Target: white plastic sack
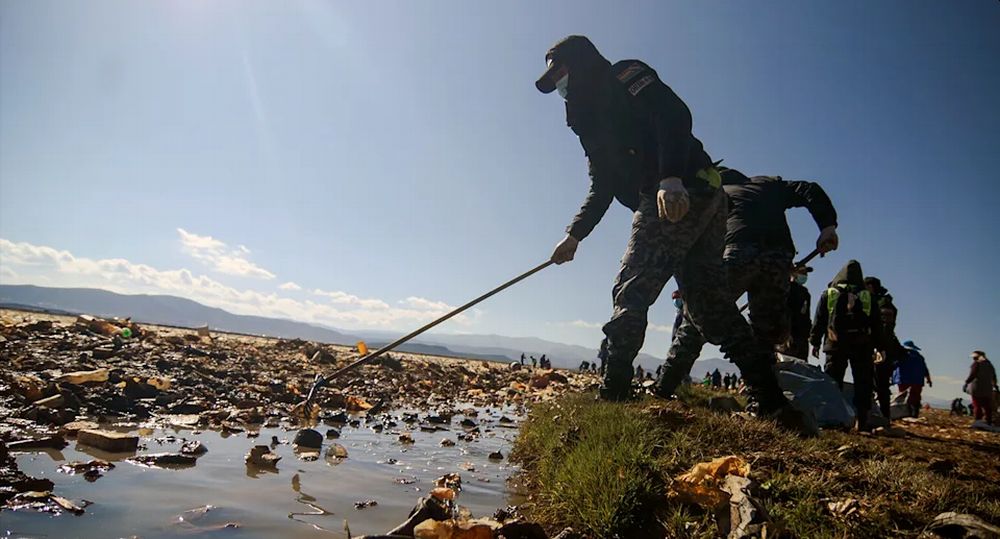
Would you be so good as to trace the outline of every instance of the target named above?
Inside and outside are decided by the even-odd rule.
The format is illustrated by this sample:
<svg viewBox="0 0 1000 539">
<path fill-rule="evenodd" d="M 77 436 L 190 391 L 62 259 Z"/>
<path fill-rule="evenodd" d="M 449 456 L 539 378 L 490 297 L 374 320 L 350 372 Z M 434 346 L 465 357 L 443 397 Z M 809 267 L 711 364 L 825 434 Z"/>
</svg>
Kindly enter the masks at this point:
<svg viewBox="0 0 1000 539">
<path fill-rule="evenodd" d="M 779 361 L 776 367 L 779 384 L 794 406 L 803 411 L 812 411 L 821 427 L 852 428 L 855 423 L 855 411 L 842 394 L 835 381 L 820 368 L 803 360 L 778 353 Z"/>
</svg>

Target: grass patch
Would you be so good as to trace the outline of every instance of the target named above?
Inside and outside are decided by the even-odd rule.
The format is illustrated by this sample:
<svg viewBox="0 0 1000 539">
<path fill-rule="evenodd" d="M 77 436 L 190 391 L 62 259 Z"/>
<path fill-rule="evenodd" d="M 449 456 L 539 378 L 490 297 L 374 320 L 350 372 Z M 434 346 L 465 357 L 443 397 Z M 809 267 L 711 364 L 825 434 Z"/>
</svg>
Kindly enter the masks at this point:
<svg viewBox="0 0 1000 539">
<path fill-rule="evenodd" d="M 556 531 L 568 525 L 590 537 L 712 537 L 718 534 L 713 515 L 702 509 L 669 501 L 665 495 L 672 478 L 697 463 L 736 453 L 751 463 L 751 477 L 757 484 L 753 494 L 769 512 L 779 535 L 802 537 L 915 537 L 937 514 L 948 511 L 972 513 L 990 522 L 1000 522 L 1000 485 L 989 475 L 940 474 L 928 469 L 928 456 L 956 449 L 946 441 L 868 437 L 834 431 L 826 432 L 819 438 L 803 440 L 778 428 L 774 423 L 711 412 L 705 407 L 713 392 L 697 386 L 681 394 L 681 402 L 648 401 L 630 404 L 597 403 L 591 395 L 572 395 L 534 408 L 523 426 L 511 457 L 522 465 L 521 479 L 531 496 L 523 508 L 531 518 Z M 988 453 L 960 453 L 949 453 L 962 470 L 974 471 L 994 457 Z M 857 510 L 848 515 L 832 513 L 829 503 L 856 499 Z"/>
</svg>

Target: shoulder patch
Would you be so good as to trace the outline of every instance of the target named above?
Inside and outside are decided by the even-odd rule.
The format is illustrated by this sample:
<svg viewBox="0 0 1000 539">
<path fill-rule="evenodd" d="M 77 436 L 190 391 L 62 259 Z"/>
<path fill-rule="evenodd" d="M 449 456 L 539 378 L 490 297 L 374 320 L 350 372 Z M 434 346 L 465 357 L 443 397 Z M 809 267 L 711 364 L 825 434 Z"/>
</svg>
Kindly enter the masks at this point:
<svg viewBox="0 0 1000 539">
<path fill-rule="evenodd" d="M 641 91 L 655 81 L 655 76 L 651 74 L 647 74 L 628 86 L 628 91 L 632 96 L 636 96 Z"/>
<path fill-rule="evenodd" d="M 638 63 L 632 63 L 617 75 L 618 80 L 623 83 L 626 83 L 640 73 L 645 70 L 644 66 Z"/>
</svg>

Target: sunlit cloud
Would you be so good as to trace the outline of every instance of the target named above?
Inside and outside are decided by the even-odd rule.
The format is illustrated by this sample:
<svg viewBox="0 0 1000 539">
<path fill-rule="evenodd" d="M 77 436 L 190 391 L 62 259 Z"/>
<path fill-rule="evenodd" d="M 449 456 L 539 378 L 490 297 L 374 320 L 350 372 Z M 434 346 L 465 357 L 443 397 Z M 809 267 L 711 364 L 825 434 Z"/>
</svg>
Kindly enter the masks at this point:
<svg viewBox="0 0 1000 539">
<path fill-rule="evenodd" d="M 183 251 L 196 259 L 209 265 L 214 270 L 222 274 L 271 280 L 276 277 L 273 273 L 260 267 L 246 258 L 250 254 L 250 250 L 242 244 L 235 249 L 230 249 L 227 244 L 210 236 L 203 236 L 189 232 L 181 228 L 177 228 Z"/>
<path fill-rule="evenodd" d="M 430 300 L 414 302 L 408 298 L 399 302 L 400 306 L 394 308 L 389 302 L 375 298 L 363 298 L 341 291 L 314 290 L 317 299 L 297 300 L 273 292 L 267 293 L 250 289 L 239 289 L 185 268 L 165 270 L 119 258 L 109 259 L 94 259 L 76 256 L 68 251 L 24 242 L 14 242 L 0 238 L 0 274 L 3 284 L 41 284 L 46 286 L 99 288 L 123 294 L 166 294 L 182 297 L 235 313 L 288 319 L 349 329 L 356 328 L 403 329 L 428 322 L 443 315 L 446 304 Z M 187 233 L 187 242 L 195 251 L 203 253 L 226 248 L 224 242 L 209 237 Z M 460 324 L 469 325 L 475 318 L 460 316 L 453 319 Z"/>
</svg>

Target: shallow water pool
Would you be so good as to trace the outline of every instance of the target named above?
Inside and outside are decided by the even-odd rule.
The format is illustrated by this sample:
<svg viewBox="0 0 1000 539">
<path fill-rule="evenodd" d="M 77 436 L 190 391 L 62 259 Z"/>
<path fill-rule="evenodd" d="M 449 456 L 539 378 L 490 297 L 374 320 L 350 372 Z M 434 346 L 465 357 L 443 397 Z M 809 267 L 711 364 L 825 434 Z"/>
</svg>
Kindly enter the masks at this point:
<svg viewBox="0 0 1000 539">
<path fill-rule="evenodd" d="M 322 424 L 315 427 L 321 434 L 334 427 L 342 433 L 339 439 L 326 439 L 317 461 L 298 459 L 291 443 L 297 429 L 261 428 L 256 439 L 240 433 L 163 428 L 140 431 L 140 454 L 179 450 L 181 438 L 201 440 L 209 449 L 192 467 L 172 469 L 142 467 L 124 460 L 134 454 L 109 454 L 71 441 L 63 451 L 52 450 L 18 454 L 17 463 L 29 476 L 50 478 L 55 484 L 55 493 L 78 503 L 91 502 L 82 516 L 3 510 L 0 514 L 0 531 L 5 537 L 152 538 L 189 537 L 265 538 L 346 537 L 345 520 L 354 536 L 383 533 L 402 522 L 419 497 L 428 493 L 437 477 L 453 472 L 461 474 L 463 487 L 458 502 L 478 517 L 491 515 L 496 508 L 505 506 L 512 495 L 505 482 L 513 470 L 505 460 L 517 431 L 510 422 L 500 422 L 501 416 L 515 417 L 512 410 L 480 411 L 476 419 L 482 434 L 474 441 L 460 441 L 462 415 L 455 415 L 449 423 L 432 425 L 445 430 L 430 432 L 397 419 L 398 424 L 379 433 L 370 428 L 376 422 L 358 418 L 359 426 Z M 273 436 L 284 442 L 272 447 L 282 457 L 276 472 L 251 469 L 244 462 L 244 456 L 253 445 L 269 445 Z M 86 461 L 96 458 L 111 461 L 116 467 L 91 483 L 82 475 L 65 475 L 56 469 L 67 461 Z M 330 462 L 323 456 L 331 443 L 339 443 L 347 449 L 349 458 Z M 401 444 L 398 433 L 411 432 L 414 444 Z M 378 505 L 357 510 L 354 502 L 374 500 Z M 439 445 L 443 437 L 457 442 L 452 448 Z M 504 460 L 490 460 L 487 456 L 498 450 Z"/>
</svg>

